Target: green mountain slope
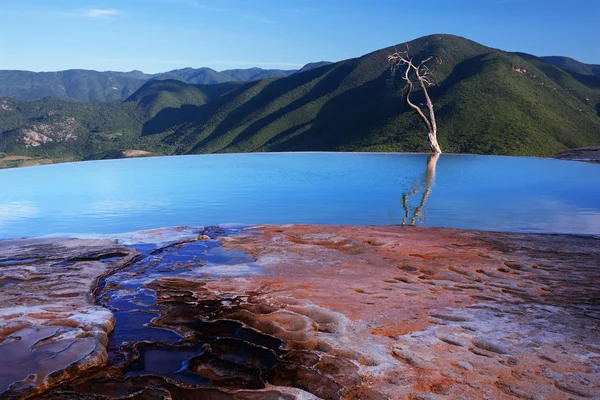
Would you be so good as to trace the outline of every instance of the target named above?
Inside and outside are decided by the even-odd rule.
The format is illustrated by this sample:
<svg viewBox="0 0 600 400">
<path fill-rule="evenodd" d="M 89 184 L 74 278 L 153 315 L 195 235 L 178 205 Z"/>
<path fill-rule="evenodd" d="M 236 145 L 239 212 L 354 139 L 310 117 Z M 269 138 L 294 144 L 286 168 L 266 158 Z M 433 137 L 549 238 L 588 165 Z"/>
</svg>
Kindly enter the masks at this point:
<svg viewBox="0 0 600 400">
<path fill-rule="evenodd" d="M 309 70 L 321 67 L 327 65 L 331 64 L 331 62 L 325 61 L 321 61 L 319 62 L 315 62 L 306 64 L 304 67 L 297 71 L 297 73 L 305 72 Z"/>
<path fill-rule="evenodd" d="M 158 81 L 152 81 L 147 83 L 131 96 L 125 100 L 125 103 L 135 103 L 146 119 L 152 118 L 160 111 L 167 108 L 179 108 L 183 105 L 188 105 L 201 106 L 211 101 L 225 93 L 241 85 L 241 83 L 235 82 L 227 82 L 219 84 L 207 85 L 192 85 L 176 80 L 160 80 Z"/>
<path fill-rule="evenodd" d="M 55 72 L 39 72 L 3 70 L 0 73 L 0 97 L 11 97 L 23 100 L 35 100 L 50 96 L 78 101 L 102 102 L 107 101 L 120 101 L 135 92 L 150 77 L 138 71 L 133 71 L 128 73 L 107 71 L 103 72 L 84 70 L 71 70 Z"/>
<path fill-rule="evenodd" d="M 544 61 L 557 66 L 567 71 L 572 72 L 583 75 L 593 75 L 600 78 L 600 65 L 592 64 L 585 64 L 568 57 L 560 56 L 544 56 L 546 57 L 541 57 Z"/>
<path fill-rule="evenodd" d="M 424 126 L 415 113 L 406 106 L 400 91 L 402 81 L 391 82 L 386 56 L 395 49 L 387 48 L 357 58 L 324 65 L 288 76 L 243 83 L 229 82 L 213 85 L 192 85 L 179 81 L 151 81 L 121 104 L 79 104 L 46 99 L 31 103 L 0 99 L 0 153 L 51 158 L 70 157 L 74 159 L 116 157 L 125 149 L 139 149 L 161 154 L 268 151 L 327 150 L 372 151 L 428 151 Z M 499 51 L 460 37 L 448 35 L 432 35 L 409 42 L 408 48 L 417 61 L 433 55 L 442 62 L 431 64 L 438 84 L 429 90 L 437 111 L 440 144 L 445 152 L 548 156 L 565 149 L 600 144 L 600 78 L 567 71 L 532 55 Z M 75 117 L 78 132 L 76 140 L 65 134 L 65 121 Z M 38 125 L 41 120 L 56 128 L 56 132 L 50 130 L 51 142 L 33 133 L 44 134 Z M 423 102 L 422 93 L 418 91 L 412 95 L 415 102 Z M 406 43 L 395 47 L 404 51 Z"/>
<path fill-rule="evenodd" d="M 284 77 L 291 75 L 297 72 L 296 70 L 278 70 L 276 69 L 266 70 L 259 68 L 251 68 L 249 69 L 234 69 L 221 71 L 222 74 L 229 76 L 232 80 L 239 81 L 250 81 L 273 78 Z"/>
<path fill-rule="evenodd" d="M 172 126 L 169 141 L 185 151 L 195 153 L 257 151 L 322 150 L 427 151 L 422 124 L 415 114 L 405 106 L 396 89 L 390 85 L 386 57 L 393 49 L 384 49 L 359 58 L 328 65 L 283 79 L 264 81 L 242 87 L 221 102 L 197 107 L 188 120 Z M 598 89 L 579 81 L 564 71 L 533 56 L 504 53 L 455 36 L 435 35 L 411 42 L 409 47 L 418 60 L 433 55 L 442 60 L 442 64 L 435 66 L 438 84 L 431 92 L 438 111 L 441 142 L 446 151 L 494 154 L 551 155 L 557 151 L 583 143 L 592 144 L 600 140 L 600 121 L 594 110 L 598 100 Z M 165 118 L 159 113 L 156 118 Z"/>
<path fill-rule="evenodd" d="M 157 74 L 146 74 L 140 71 L 122 72 L 107 71 L 103 72 L 87 70 L 72 70 L 53 72 L 36 72 L 12 70 L 0 70 L 0 97 L 10 97 L 22 100 L 37 100 L 50 96 L 74 101 L 99 102 L 122 101 L 131 95 L 149 80 L 178 80 L 193 84 L 216 84 L 226 82 L 250 81 L 278 77 L 286 77 L 299 71 L 287 70 L 252 68 L 246 69 L 232 69 L 219 72 L 209 68 L 184 68 Z M 303 67 L 301 71 L 308 70 L 321 63 L 311 63 Z"/>
</svg>

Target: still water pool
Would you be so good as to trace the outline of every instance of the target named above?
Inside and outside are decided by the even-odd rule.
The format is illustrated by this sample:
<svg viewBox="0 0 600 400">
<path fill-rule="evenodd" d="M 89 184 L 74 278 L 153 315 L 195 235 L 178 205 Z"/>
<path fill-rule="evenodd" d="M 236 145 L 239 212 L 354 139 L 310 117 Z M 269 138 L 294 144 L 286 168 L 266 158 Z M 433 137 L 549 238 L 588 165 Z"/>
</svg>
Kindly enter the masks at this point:
<svg viewBox="0 0 600 400">
<path fill-rule="evenodd" d="M 260 154 L 204 155 L 113 160 L 62 164 L 0 171 L 0 238 L 31 237 L 50 234 L 119 233 L 159 227 L 182 225 L 211 225 L 228 223 L 263 224 L 305 223 L 375 225 L 408 224 L 508 231 L 570 233 L 600 235 L 600 164 L 594 164 L 547 159 L 444 154 L 437 158 L 421 154 L 292 153 Z"/>
</svg>

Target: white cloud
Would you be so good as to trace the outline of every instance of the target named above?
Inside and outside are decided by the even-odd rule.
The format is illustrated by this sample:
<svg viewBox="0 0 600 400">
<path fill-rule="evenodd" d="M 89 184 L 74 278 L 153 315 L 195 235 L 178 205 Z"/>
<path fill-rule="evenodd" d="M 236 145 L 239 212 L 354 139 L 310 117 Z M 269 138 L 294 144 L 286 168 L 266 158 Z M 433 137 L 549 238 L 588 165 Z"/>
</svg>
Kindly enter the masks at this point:
<svg viewBox="0 0 600 400">
<path fill-rule="evenodd" d="M 115 17 L 121 15 L 120 11 L 113 9 L 88 9 L 84 10 L 80 10 L 75 13 L 75 15 L 88 18 L 107 19 Z"/>
</svg>

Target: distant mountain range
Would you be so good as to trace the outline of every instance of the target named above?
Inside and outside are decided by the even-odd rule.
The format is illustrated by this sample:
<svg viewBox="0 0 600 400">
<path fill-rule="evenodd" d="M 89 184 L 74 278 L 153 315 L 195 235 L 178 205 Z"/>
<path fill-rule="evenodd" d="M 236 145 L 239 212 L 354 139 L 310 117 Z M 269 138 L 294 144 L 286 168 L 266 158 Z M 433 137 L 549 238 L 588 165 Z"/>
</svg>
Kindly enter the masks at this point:
<svg viewBox="0 0 600 400">
<path fill-rule="evenodd" d="M 54 98 L 26 101 L 9 98 L 0 98 L 0 153 L 4 167 L 27 163 L 123 157 L 132 154 L 150 154 L 158 155 L 231 152 L 326 150 L 336 151 L 428 151 L 424 126 L 412 110 L 407 107 L 400 92 L 401 81 L 392 82 L 386 56 L 396 48 L 405 49 L 407 44 L 403 43 L 356 58 L 319 66 L 280 77 L 250 81 L 240 81 L 260 76 L 248 71 L 224 74 L 232 80 L 213 84 L 191 84 L 183 80 L 221 79 L 211 73 L 200 78 L 188 69 L 174 72 L 179 79 L 150 79 L 123 102 L 75 102 Z M 523 53 L 504 52 L 453 35 L 432 35 L 409 42 L 411 53 L 417 61 L 432 55 L 442 61 L 433 65 L 437 83 L 429 90 L 437 111 L 440 144 L 445 152 L 539 156 L 549 156 L 566 149 L 600 144 L 600 77 L 594 75 L 595 67 L 559 57 L 542 58 Z M 123 79 L 124 88 L 132 77 L 115 74 L 113 79 Z M 423 102 L 422 91 L 414 92 L 414 101 Z"/>
<path fill-rule="evenodd" d="M 600 65 L 592 64 L 585 64 L 568 57 L 558 56 L 547 56 L 541 58 L 550 63 L 570 72 L 582 75 L 592 75 L 600 78 Z"/>
<path fill-rule="evenodd" d="M 150 80 L 158 80 L 173 79 L 194 84 L 214 84 L 235 81 L 251 81 L 271 78 L 284 77 L 320 66 L 328 64 L 328 62 L 309 63 L 299 70 L 287 70 L 252 68 L 246 69 L 232 69 L 219 72 L 209 68 L 186 68 L 155 74 L 146 74 L 140 71 L 125 72 L 82 70 L 77 69 L 53 72 L 37 72 L 14 70 L 0 70 L 0 97 L 10 97 L 21 100 L 37 100 L 50 96 L 72 101 L 97 102 L 123 101 Z"/>
</svg>

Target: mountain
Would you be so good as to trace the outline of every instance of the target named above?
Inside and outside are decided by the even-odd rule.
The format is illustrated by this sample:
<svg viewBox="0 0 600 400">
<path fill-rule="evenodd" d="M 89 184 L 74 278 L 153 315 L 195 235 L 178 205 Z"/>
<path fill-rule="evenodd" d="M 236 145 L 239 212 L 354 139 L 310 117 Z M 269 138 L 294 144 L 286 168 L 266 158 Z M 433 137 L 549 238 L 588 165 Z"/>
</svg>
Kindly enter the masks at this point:
<svg viewBox="0 0 600 400">
<path fill-rule="evenodd" d="M 122 101 L 131 95 L 149 80 L 161 80 L 174 79 L 194 84 L 212 84 L 235 81 L 250 81 L 278 77 L 284 77 L 295 73 L 299 70 L 287 70 L 252 68 L 246 69 L 232 69 L 219 72 L 209 68 L 184 68 L 157 74 L 146 74 L 140 71 L 122 72 L 107 71 L 103 72 L 88 70 L 70 70 L 54 72 L 36 72 L 13 70 L 0 70 L 0 97 L 10 97 L 22 100 L 37 100 L 50 96 L 67 100 L 89 102 L 103 102 Z M 307 64 L 300 71 L 308 70 L 324 62 Z"/>
<path fill-rule="evenodd" d="M 297 71 L 297 73 L 305 72 L 306 71 L 328 65 L 333 63 L 325 61 L 321 61 L 319 62 L 315 62 L 306 64 L 304 67 Z"/>
<path fill-rule="evenodd" d="M 254 67 L 247 69 L 234 69 L 221 71 L 219 72 L 209 68 L 198 68 L 200 69 L 188 68 L 173 70 L 168 72 L 155 75 L 152 79 L 157 80 L 174 79 L 193 84 L 213 84 L 236 81 L 250 81 L 280 77 L 285 77 L 296 73 L 298 70 L 263 69 Z M 311 64 L 307 64 L 304 68 L 310 69 Z"/>
<path fill-rule="evenodd" d="M 119 101 L 135 92 L 142 84 L 148 80 L 149 76 L 139 71 L 125 72 L 101 72 L 86 70 L 70 70 L 55 72 L 37 72 L 10 70 L 0 70 L 0 97 L 11 97 L 23 100 L 36 100 L 48 96 L 52 96 L 69 100 L 98 102 L 105 101 Z"/>
<path fill-rule="evenodd" d="M 227 70 L 220 72 L 228 76 L 233 80 L 238 81 L 250 81 L 273 78 L 280 77 L 285 77 L 293 74 L 297 72 L 297 70 L 280 70 L 274 69 L 268 70 L 264 70 L 260 68 L 252 68 L 248 69 L 237 69 Z"/>
<path fill-rule="evenodd" d="M 245 82 L 226 82 L 209 85 L 193 85 L 177 80 L 150 80 L 122 103 L 75 103 L 48 98 L 32 102 L 0 99 L 0 151 L 7 155 L 62 160 L 121 157 L 124 150 L 142 150 L 158 154 L 182 154 L 228 152 L 324 150 L 337 151 L 428 151 L 424 126 L 415 113 L 407 107 L 401 94 L 402 80 L 392 81 L 386 57 L 396 48 L 405 49 L 407 44 L 401 44 L 356 58 L 319 66 L 284 77 Z M 566 149 L 600 144 L 600 78 L 568 71 L 533 55 L 500 51 L 457 36 L 447 35 L 432 35 L 408 42 L 411 54 L 417 61 L 432 56 L 441 61 L 431 64 L 437 84 L 429 89 L 436 109 L 439 129 L 438 138 L 443 151 L 462 153 L 549 156 Z M 413 102 L 423 102 L 422 91 L 413 93 Z"/>
<path fill-rule="evenodd" d="M 194 85 L 176 80 L 164 79 L 166 80 L 151 81 L 142 86 L 139 90 L 127 99 L 125 103 L 134 103 L 138 112 L 148 122 L 160 112 L 167 109 L 180 109 L 184 106 L 194 106 L 198 107 L 206 104 L 216 99 L 226 93 L 236 88 L 243 86 L 243 82 L 226 82 L 219 84 L 200 84 Z M 175 121 L 168 121 L 172 125 Z"/>
<path fill-rule="evenodd" d="M 592 64 L 585 64 L 568 57 L 558 56 L 545 56 L 547 57 L 540 57 L 547 62 L 557 66 L 567 71 L 583 75 L 592 75 L 600 78 L 600 65 Z"/>
</svg>

